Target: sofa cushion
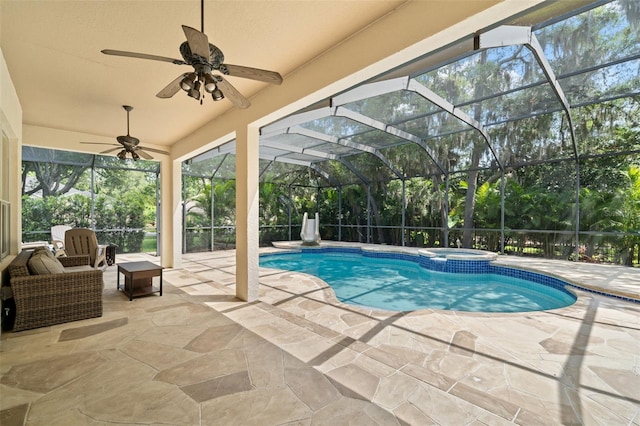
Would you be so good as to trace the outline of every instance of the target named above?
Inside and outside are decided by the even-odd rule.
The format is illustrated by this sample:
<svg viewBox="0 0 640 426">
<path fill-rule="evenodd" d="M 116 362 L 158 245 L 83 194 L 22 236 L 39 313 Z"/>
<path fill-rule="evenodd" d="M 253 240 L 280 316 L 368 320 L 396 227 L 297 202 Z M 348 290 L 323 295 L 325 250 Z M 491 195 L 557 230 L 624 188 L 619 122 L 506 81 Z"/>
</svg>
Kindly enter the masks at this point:
<svg viewBox="0 0 640 426">
<path fill-rule="evenodd" d="M 81 265 L 79 266 L 72 266 L 64 267 L 64 273 L 72 273 L 77 272 L 92 271 L 95 269 L 89 265 Z"/>
<path fill-rule="evenodd" d="M 30 272 L 35 275 L 56 274 L 64 272 L 64 268 L 62 264 L 54 257 L 50 257 L 45 253 L 42 252 L 38 253 L 34 253 L 31 257 L 28 262 L 28 267 Z"/>
</svg>

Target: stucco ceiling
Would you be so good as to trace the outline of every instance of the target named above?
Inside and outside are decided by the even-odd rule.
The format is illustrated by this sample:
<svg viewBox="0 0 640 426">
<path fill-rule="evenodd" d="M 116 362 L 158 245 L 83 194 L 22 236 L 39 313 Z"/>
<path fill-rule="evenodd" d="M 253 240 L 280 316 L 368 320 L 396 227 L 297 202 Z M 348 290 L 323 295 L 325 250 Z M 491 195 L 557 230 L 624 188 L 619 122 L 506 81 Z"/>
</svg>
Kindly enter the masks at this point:
<svg viewBox="0 0 640 426">
<path fill-rule="evenodd" d="M 132 105 L 131 134 L 141 139 L 143 145 L 169 146 L 234 106 L 227 100 L 214 103 L 208 95 L 202 104 L 180 92 L 170 99 L 158 99 L 155 94 L 181 73 L 192 68 L 168 63 L 103 55 L 100 51 L 107 48 L 180 58 L 178 47 L 185 39 L 181 24 L 200 29 L 200 2 L 196 0 L 167 1 L 151 0 L 70 1 L 0 0 L 0 43 L 23 110 L 23 123 L 108 137 L 126 134 L 126 115 L 121 105 Z M 369 1 L 287 0 L 275 1 L 205 0 L 205 31 L 210 41 L 225 53 L 225 62 L 277 71 L 287 80 L 287 75 L 404 3 L 400 0 Z M 230 76 L 229 81 L 248 98 L 265 88 L 267 84 Z"/>
</svg>

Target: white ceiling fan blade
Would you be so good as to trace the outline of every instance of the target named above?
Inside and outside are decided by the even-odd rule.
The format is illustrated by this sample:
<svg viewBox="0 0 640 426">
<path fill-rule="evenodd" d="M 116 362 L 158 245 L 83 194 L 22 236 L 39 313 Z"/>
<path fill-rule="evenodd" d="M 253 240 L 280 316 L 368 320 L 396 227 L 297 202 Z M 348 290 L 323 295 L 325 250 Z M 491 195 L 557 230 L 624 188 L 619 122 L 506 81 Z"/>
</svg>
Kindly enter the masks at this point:
<svg viewBox="0 0 640 426">
<path fill-rule="evenodd" d="M 225 79 L 221 76 L 216 75 L 217 85 L 219 89 L 223 94 L 227 98 L 235 105 L 239 108 L 247 108 L 251 105 L 248 99 L 247 99 L 233 86 Z"/>
<path fill-rule="evenodd" d="M 205 34 L 195 29 L 185 25 L 182 25 L 183 30 L 187 39 L 188 44 L 192 54 L 194 54 L 202 57 L 209 61 L 210 57 L 210 54 L 208 38 Z"/>
<path fill-rule="evenodd" d="M 155 95 L 160 98 L 170 98 L 176 94 L 181 88 L 180 83 L 189 73 L 183 73 L 171 82 L 159 92 Z"/>
<path fill-rule="evenodd" d="M 140 53 L 123 51 L 107 49 L 100 51 L 104 54 L 118 56 L 129 57 L 143 59 L 151 60 L 168 62 L 173 63 L 179 65 L 183 65 L 187 64 L 183 61 L 178 59 L 154 55 Z"/>
<path fill-rule="evenodd" d="M 228 75 L 238 77 L 256 80 L 278 85 L 282 83 L 283 79 L 279 73 L 272 71 L 249 67 L 228 64 L 224 64 L 224 66 L 228 71 Z"/>
</svg>

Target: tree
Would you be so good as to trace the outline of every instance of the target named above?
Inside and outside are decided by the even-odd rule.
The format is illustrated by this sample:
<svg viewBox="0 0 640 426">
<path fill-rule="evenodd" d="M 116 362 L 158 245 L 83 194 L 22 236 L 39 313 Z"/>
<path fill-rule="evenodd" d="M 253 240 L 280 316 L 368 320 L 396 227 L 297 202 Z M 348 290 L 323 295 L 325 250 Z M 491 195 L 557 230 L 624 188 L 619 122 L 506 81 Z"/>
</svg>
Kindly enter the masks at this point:
<svg viewBox="0 0 640 426">
<path fill-rule="evenodd" d="M 22 174 L 22 191 L 23 195 L 31 195 L 41 191 L 43 198 L 65 194 L 78 185 L 85 172 L 89 168 L 86 166 L 73 166 L 64 164 L 40 162 L 24 162 Z M 29 177 L 35 177 L 35 184 L 30 184 Z"/>
<path fill-rule="evenodd" d="M 23 161 L 23 241 L 48 240 L 50 226 L 63 224 L 78 227 L 94 228 L 101 243 L 116 243 L 120 252 L 141 252 L 145 225 L 155 220 L 155 172 L 144 172 L 128 170 L 118 160 L 110 166 L 94 168 L 95 184 L 91 186 L 91 165 L 95 161 L 88 161 L 86 154 L 82 154 L 51 150 L 43 150 L 36 153 L 43 161 Z M 153 169 L 153 163 L 149 163 L 149 169 Z"/>
</svg>

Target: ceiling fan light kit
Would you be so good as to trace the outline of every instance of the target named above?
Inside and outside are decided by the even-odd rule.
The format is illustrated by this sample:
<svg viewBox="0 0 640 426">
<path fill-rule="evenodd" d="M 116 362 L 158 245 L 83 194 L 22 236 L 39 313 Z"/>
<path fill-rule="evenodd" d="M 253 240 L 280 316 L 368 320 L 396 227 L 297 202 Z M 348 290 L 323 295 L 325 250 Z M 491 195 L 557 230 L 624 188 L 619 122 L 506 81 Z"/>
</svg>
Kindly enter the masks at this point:
<svg viewBox="0 0 640 426">
<path fill-rule="evenodd" d="M 181 81 L 180 85 L 182 89 L 182 90 L 187 91 L 187 92 L 193 88 L 196 77 L 195 73 L 188 73 Z"/>
<path fill-rule="evenodd" d="M 195 71 L 181 74 L 155 95 L 160 98 L 170 98 L 182 89 L 190 97 L 203 102 L 204 93 L 211 93 L 213 101 L 219 101 L 227 97 L 237 108 L 246 108 L 250 106 L 250 102 L 230 83 L 226 80 L 224 76 L 238 77 L 261 81 L 273 84 L 281 84 L 283 80 L 279 73 L 272 71 L 224 63 L 224 55 L 219 48 L 209 43 L 208 38 L 204 31 L 204 0 L 201 0 L 201 32 L 183 24 L 182 28 L 187 40 L 178 47 L 183 60 L 147 54 L 107 49 L 100 51 L 105 54 L 166 62 L 178 65 L 191 65 Z"/>
</svg>

